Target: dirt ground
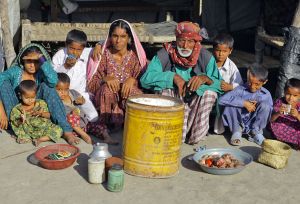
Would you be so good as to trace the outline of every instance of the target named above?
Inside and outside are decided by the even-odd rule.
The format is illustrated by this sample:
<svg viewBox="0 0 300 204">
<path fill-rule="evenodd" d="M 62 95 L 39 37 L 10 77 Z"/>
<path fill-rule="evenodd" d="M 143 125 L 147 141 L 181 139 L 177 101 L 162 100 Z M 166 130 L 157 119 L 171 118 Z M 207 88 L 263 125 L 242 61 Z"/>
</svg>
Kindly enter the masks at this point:
<svg viewBox="0 0 300 204">
<path fill-rule="evenodd" d="M 260 153 L 260 147 L 244 139 L 242 147 L 231 147 L 223 135 L 209 135 L 206 140 L 195 146 L 183 144 L 181 148 L 181 157 L 180 170 L 179 174 L 173 177 L 165 179 L 153 179 L 136 177 L 125 174 L 125 185 L 123 191 L 118 193 L 113 193 L 106 190 L 105 185 L 95 184 L 89 184 L 87 180 L 87 165 L 88 155 L 92 150 L 92 146 L 86 144 L 82 141 L 79 145 L 81 153 L 77 160 L 72 167 L 62 170 L 46 170 L 37 165 L 36 161 L 32 154 L 38 149 L 31 144 L 19 145 L 4 131 L 0 136 L 0 203 L 5 204 L 45 204 L 60 203 L 65 204 L 74 203 L 79 204 L 86 203 L 90 204 L 97 203 L 124 203 L 128 204 L 135 203 L 151 204 L 156 203 L 244 203 L 298 203 L 300 199 L 300 179 L 299 175 L 300 157 L 300 152 L 293 150 L 288 166 L 284 169 L 278 170 L 269 167 L 256 162 L 258 154 Z M 208 174 L 202 171 L 197 164 L 192 161 L 186 160 L 188 156 L 194 153 L 193 148 L 206 144 L 207 148 L 222 147 L 240 148 L 242 150 L 249 153 L 253 156 L 255 161 L 251 163 L 241 172 L 235 175 L 220 176 Z M 121 151 L 122 145 L 108 147 L 113 155 L 120 155 Z M 112 135 L 121 141 L 122 135 L 121 131 Z M 51 144 L 46 142 L 44 145 Z M 65 143 L 62 139 L 60 142 Z"/>
</svg>

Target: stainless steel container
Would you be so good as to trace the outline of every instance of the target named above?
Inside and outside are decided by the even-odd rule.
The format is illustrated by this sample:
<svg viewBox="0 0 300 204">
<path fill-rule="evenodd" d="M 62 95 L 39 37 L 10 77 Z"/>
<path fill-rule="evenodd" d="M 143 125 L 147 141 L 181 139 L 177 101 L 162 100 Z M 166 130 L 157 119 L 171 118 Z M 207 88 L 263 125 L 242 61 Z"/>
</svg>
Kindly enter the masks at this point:
<svg viewBox="0 0 300 204">
<path fill-rule="evenodd" d="M 105 143 L 97 143 L 93 145 L 93 151 L 89 154 L 90 158 L 104 159 L 104 160 L 113 156 L 111 154 L 108 150 L 108 145 Z"/>
</svg>

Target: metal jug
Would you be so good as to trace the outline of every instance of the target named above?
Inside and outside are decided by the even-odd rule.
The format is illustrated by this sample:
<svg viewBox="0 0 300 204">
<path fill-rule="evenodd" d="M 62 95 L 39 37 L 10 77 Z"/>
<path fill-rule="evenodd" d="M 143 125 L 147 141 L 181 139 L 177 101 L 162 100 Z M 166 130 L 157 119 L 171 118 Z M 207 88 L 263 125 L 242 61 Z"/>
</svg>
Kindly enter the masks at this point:
<svg viewBox="0 0 300 204">
<path fill-rule="evenodd" d="M 93 145 L 93 151 L 89 154 L 90 158 L 94 158 L 105 159 L 112 157 L 111 153 L 108 150 L 108 145 L 105 143 L 97 143 Z"/>
</svg>

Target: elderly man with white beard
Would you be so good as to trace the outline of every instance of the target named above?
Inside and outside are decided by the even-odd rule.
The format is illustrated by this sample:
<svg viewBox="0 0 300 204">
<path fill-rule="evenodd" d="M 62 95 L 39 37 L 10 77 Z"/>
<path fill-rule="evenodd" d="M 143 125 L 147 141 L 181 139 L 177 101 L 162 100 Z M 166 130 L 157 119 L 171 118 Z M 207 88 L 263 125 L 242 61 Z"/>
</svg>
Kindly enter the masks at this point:
<svg viewBox="0 0 300 204">
<path fill-rule="evenodd" d="M 185 103 L 185 111 L 182 141 L 191 144 L 196 144 L 200 141 L 205 139 L 209 128 L 209 116 L 213 106 L 217 98 L 217 93 L 222 93 L 220 86 L 221 81 L 221 77 L 218 70 L 215 59 L 210 52 L 201 46 L 201 42 L 202 38 L 200 34 L 200 28 L 198 24 L 184 21 L 178 24 L 175 30 L 176 42 L 164 43 L 162 49 L 158 51 L 148 66 L 147 70 L 143 75 L 140 80 L 142 87 L 166 95 L 180 98 Z"/>
</svg>

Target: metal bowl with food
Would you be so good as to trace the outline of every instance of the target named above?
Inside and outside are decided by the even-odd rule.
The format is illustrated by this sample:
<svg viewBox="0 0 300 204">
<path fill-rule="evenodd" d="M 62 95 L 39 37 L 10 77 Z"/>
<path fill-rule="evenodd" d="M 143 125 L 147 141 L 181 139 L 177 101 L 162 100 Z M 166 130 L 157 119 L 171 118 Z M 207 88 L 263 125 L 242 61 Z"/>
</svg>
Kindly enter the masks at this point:
<svg viewBox="0 0 300 204">
<path fill-rule="evenodd" d="M 222 175 L 228 175 L 235 174 L 243 170 L 246 166 L 247 165 L 253 161 L 253 159 L 251 155 L 245 152 L 238 149 L 224 148 L 212 148 L 214 149 L 210 149 L 202 150 L 194 154 L 193 159 L 201 168 L 204 171 L 211 174 Z"/>
</svg>

